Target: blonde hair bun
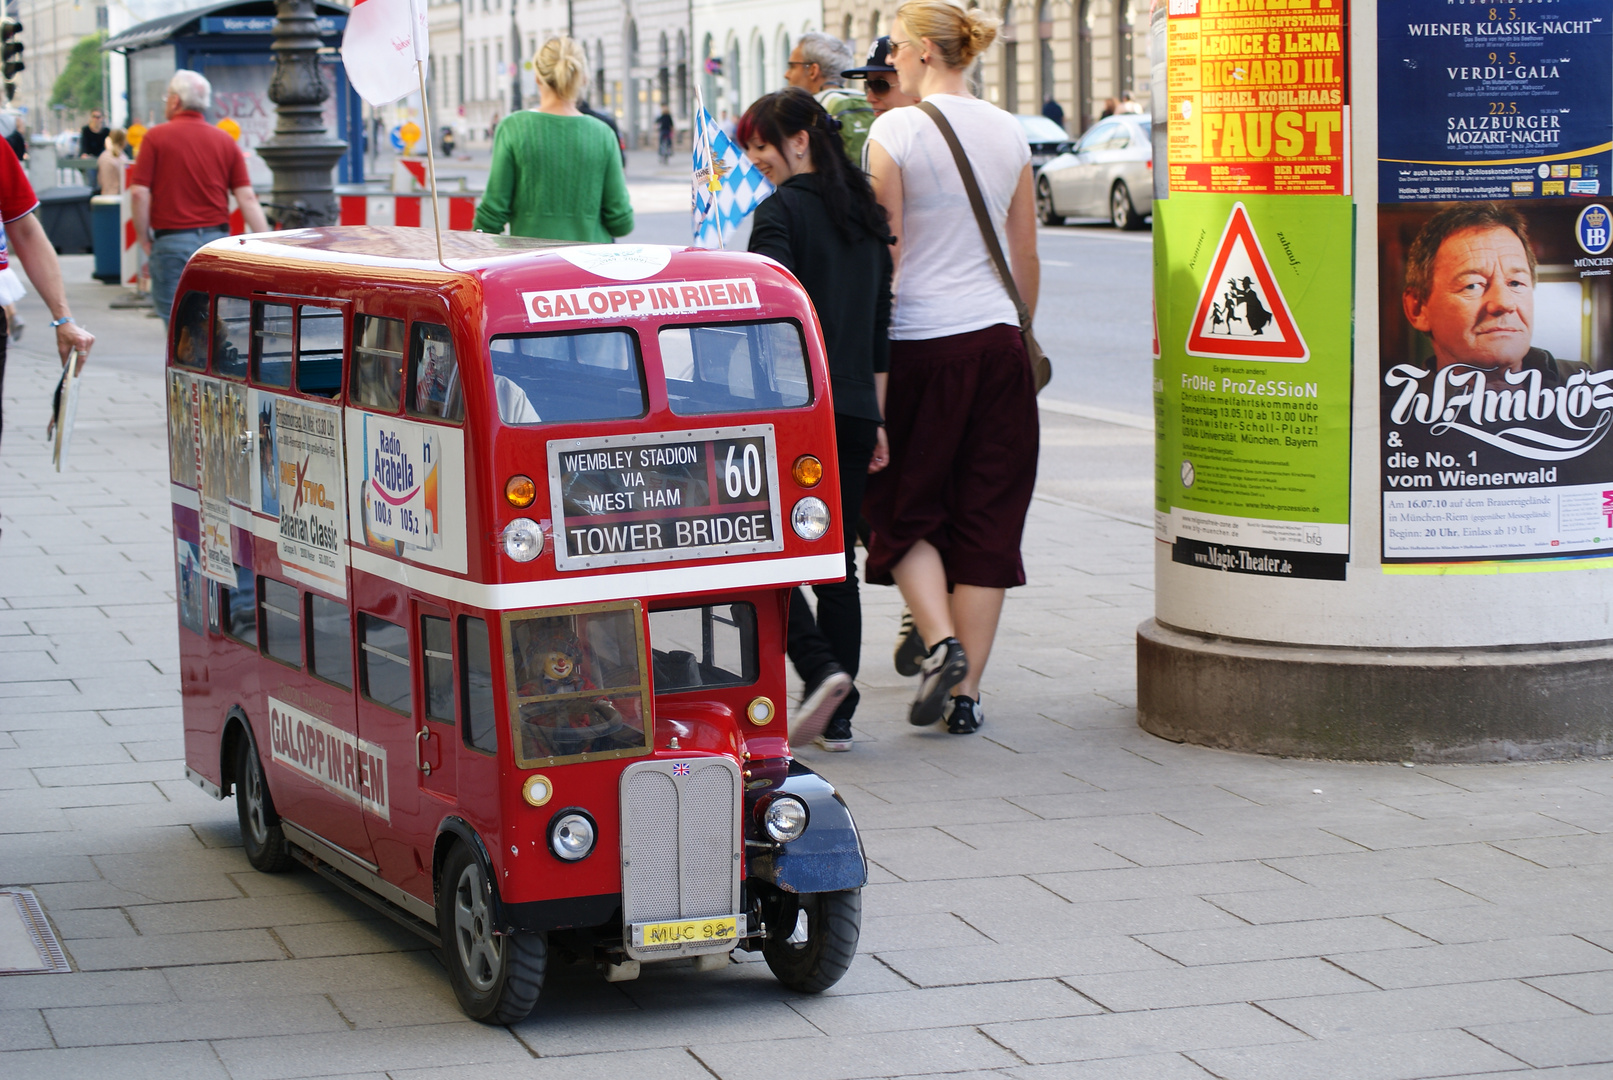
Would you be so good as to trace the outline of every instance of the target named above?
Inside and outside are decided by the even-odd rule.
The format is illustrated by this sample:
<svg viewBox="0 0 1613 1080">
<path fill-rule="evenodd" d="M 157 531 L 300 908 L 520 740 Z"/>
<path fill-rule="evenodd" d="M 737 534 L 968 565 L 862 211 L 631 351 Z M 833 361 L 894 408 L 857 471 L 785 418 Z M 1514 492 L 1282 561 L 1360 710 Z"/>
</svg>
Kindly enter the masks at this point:
<svg viewBox="0 0 1613 1080">
<path fill-rule="evenodd" d="M 948 0 L 906 0 L 897 10 L 896 17 L 912 39 L 927 39 L 939 54 L 939 60 L 949 68 L 959 69 L 968 67 L 995 39 L 1001 20 L 979 9 L 966 9 Z"/>
<path fill-rule="evenodd" d="M 538 51 L 534 60 L 535 80 L 545 85 L 565 101 L 574 102 L 581 96 L 588 83 L 587 62 L 586 55 L 577 41 L 567 36 L 557 36 L 546 41 Z"/>
</svg>

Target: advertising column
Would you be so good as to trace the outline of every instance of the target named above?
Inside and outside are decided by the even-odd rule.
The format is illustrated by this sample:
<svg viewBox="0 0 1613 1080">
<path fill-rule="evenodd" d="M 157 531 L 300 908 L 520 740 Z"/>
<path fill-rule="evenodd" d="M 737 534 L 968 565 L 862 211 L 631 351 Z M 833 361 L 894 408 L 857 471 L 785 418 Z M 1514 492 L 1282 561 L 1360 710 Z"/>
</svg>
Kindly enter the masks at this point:
<svg viewBox="0 0 1613 1080">
<path fill-rule="evenodd" d="M 1353 208 L 1350 196 L 1347 19 L 1341 3 L 1321 0 L 1269 10 L 1237 0 L 1169 0 L 1167 19 L 1168 196 L 1155 201 L 1155 287 L 1160 333 L 1155 378 L 1157 428 L 1156 537 L 1170 545 L 1172 560 L 1213 573 L 1343 580 L 1350 554 L 1349 496 L 1352 329 Z"/>
<path fill-rule="evenodd" d="M 1379 99 L 1418 104 L 1380 112 L 1379 225 L 1382 556 L 1386 573 L 1506 573 L 1613 565 L 1613 334 L 1613 199 L 1613 9 L 1603 0 L 1558 0 L 1497 6 L 1449 4 L 1446 0 L 1379 0 Z"/>
</svg>

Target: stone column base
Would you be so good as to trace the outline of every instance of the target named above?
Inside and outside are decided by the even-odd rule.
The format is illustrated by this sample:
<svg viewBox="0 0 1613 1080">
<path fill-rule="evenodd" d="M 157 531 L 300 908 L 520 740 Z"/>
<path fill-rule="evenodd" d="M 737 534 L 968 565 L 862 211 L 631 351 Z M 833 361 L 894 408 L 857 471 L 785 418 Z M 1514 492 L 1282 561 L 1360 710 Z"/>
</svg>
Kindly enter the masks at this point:
<svg viewBox="0 0 1613 1080">
<path fill-rule="evenodd" d="M 1559 645 L 1403 650 L 1289 645 L 1216 637 L 1180 630 L 1149 619 L 1137 629 L 1138 724 L 1166 740 L 1278 755 L 1332 759 L 1468 762 L 1558 759 L 1613 754 L 1613 641 Z"/>
</svg>

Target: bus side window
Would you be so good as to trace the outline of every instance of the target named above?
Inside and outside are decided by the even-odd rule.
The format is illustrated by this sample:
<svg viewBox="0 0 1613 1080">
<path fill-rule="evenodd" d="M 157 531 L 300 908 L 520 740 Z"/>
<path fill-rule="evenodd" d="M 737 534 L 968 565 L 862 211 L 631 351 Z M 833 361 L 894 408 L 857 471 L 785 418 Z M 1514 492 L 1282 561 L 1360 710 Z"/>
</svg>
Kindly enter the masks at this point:
<svg viewBox="0 0 1613 1080">
<path fill-rule="evenodd" d="M 175 365 L 203 371 L 207 365 L 208 343 L 208 311 L 210 298 L 207 293 L 191 291 L 184 294 L 178 304 L 173 328 L 174 338 L 173 352 Z"/>
<path fill-rule="evenodd" d="M 497 725 L 488 630 L 484 620 L 463 615 L 459 620 L 462 679 L 461 696 L 464 719 L 463 736 L 466 746 L 489 753 L 497 751 Z"/>
<path fill-rule="evenodd" d="M 300 305 L 298 311 L 297 361 L 297 390 L 301 393 L 325 397 L 335 397 L 341 390 L 344 344 L 344 317 L 341 310 Z"/>
<path fill-rule="evenodd" d="M 256 606 L 253 601 L 255 594 L 255 578 L 252 569 L 236 565 L 237 584 L 234 588 L 220 586 L 218 590 L 220 611 L 220 625 L 224 635 L 256 649 L 258 641 Z"/>
<path fill-rule="evenodd" d="M 215 373 L 232 378 L 245 378 L 247 371 L 247 357 L 250 353 L 250 334 L 251 304 L 243 299 L 220 296 L 216 301 L 212 334 L 213 365 Z"/>
<path fill-rule="evenodd" d="M 345 604 L 316 594 L 309 594 L 309 618 L 312 644 L 310 670 L 317 676 L 347 689 L 352 688 L 352 654 L 349 610 Z"/>
<path fill-rule="evenodd" d="M 252 316 L 253 323 L 251 357 L 254 381 L 266 386 L 289 388 L 291 383 L 292 333 L 293 322 L 292 309 L 289 305 L 254 302 Z"/>
<path fill-rule="evenodd" d="M 350 387 L 350 401 L 354 404 L 384 412 L 396 412 L 400 404 L 404 350 L 404 324 L 402 320 L 372 316 L 360 315 L 355 317 L 353 359 Z"/>
<path fill-rule="evenodd" d="M 412 692 L 408 632 L 406 628 L 366 613 L 361 615 L 361 651 L 360 656 L 362 692 L 370 700 L 401 713 L 408 714 L 412 712 Z"/>
<path fill-rule="evenodd" d="M 455 350 L 448 329 L 444 326 L 416 321 L 412 328 L 409 387 L 410 391 L 409 410 L 412 414 L 457 422 L 464 418 L 464 403 Z"/>
<path fill-rule="evenodd" d="M 427 718 L 452 726 L 455 720 L 454 709 L 453 664 L 451 625 L 448 619 L 430 616 L 421 616 L 421 626 L 425 712 Z"/>
<path fill-rule="evenodd" d="M 261 585 L 260 604 L 262 614 L 263 650 L 270 657 L 299 668 L 302 661 L 302 640 L 299 596 L 296 587 L 268 578 L 260 578 Z"/>
</svg>

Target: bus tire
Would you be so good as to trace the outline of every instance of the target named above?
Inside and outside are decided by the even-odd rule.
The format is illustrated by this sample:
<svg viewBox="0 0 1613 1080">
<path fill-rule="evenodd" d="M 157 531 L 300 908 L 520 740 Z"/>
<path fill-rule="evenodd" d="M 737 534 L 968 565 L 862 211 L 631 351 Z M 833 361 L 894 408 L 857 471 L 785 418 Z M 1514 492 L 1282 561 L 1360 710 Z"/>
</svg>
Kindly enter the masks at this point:
<svg viewBox="0 0 1613 1080">
<path fill-rule="evenodd" d="M 437 900 L 438 926 L 442 944 L 442 958 L 458 1001 L 468 1017 L 492 1024 L 513 1024 L 527 1017 L 535 1006 L 544 981 L 547 958 L 547 935 L 536 933 L 498 935 L 493 932 L 491 893 L 487 872 L 475 854 L 464 843 L 455 843 L 445 860 Z"/>
<path fill-rule="evenodd" d="M 238 741 L 235 781 L 237 808 L 244 852 L 251 866 L 261 872 L 278 873 L 291 869 L 294 863 L 287 840 L 279 822 L 260 762 L 250 739 L 241 737 Z"/>
<path fill-rule="evenodd" d="M 778 980 L 790 989 L 803 993 L 820 993 L 838 982 L 849 969 L 856 952 L 860 931 L 861 902 L 860 889 L 797 895 L 794 907 L 796 914 L 770 930 L 762 949 L 765 961 Z M 805 913 L 805 941 L 791 941 L 801 923 L 799 915 Z M 793 905 L 785 905 L 783 910 L 790 911 Z"/>
</svg>

